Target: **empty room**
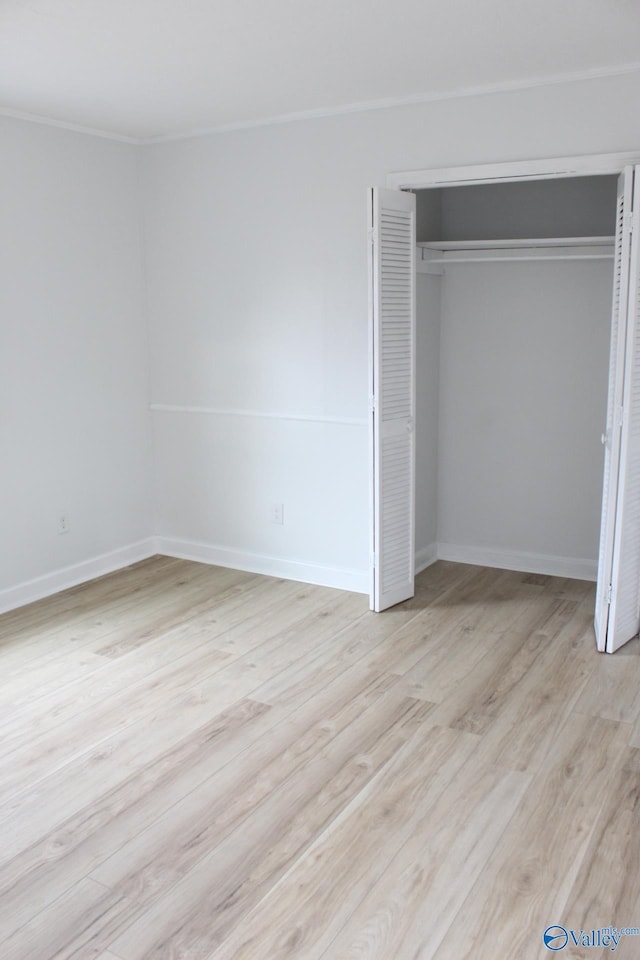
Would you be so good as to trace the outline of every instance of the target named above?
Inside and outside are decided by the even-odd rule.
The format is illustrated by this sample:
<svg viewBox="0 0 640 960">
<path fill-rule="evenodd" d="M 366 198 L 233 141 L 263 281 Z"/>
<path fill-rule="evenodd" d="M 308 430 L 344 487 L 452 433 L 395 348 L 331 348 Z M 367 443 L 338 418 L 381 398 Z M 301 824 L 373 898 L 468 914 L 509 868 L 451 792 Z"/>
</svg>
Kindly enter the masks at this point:
<svg viewBox="0 0 640 960">
<path fill-rule="evenodd" d="M 26 960 L 527 960 L 640 956 L 640 296 L 640 7 L 629 0 L 393 4 L 115 0 L 8 0 L 0 9 L 0 959 Z"/>
</svg>

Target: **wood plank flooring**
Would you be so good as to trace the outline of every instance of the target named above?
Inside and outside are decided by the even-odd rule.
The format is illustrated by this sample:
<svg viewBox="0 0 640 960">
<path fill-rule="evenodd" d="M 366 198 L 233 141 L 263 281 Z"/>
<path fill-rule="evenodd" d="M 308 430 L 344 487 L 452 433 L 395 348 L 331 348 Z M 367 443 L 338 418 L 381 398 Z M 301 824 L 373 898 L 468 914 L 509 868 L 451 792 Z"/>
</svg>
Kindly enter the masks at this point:
<svg viewBox="0 0 640 960">
<path fill-rule="evenodd" d="M 160 557 L 0 617 L 0 960 L 526 960 L 551 956 L 541 937 L 552 923 L 578 931 L 610 926 L 640 928 L 640 641 L 634 640 L 613 657 L 596 654 L 592 628 L 593 584 L 440 562 L 418 576 L 416 598 L 381 615 L 370 614 L 363 596 Z M 558 955 L 579 959 L 612 956 L 611 950 L 570 944 Z M 640 958 L 640 935 L 623 937 L 613 957 Z"/>
</svg>

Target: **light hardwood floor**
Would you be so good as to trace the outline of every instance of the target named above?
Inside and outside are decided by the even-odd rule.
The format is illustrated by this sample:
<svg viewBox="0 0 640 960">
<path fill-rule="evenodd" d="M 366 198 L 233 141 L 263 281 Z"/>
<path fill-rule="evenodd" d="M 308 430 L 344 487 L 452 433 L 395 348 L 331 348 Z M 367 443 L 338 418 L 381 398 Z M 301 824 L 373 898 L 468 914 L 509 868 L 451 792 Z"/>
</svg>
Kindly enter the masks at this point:
<svg viewBox="0 0 640 960">
<path fill-rule="evenodd" d="M 640 646 L 636 639 L 611 658 L 594 652 L 592 584 L 439 562 L 418 577 L 416 598 L 381 615 L 370 614 L 363 596 L 157 557 L 0 618 L 0 959 L 9 960 L 526 960 L 552 956 L 541 940 L 549 924 L 587 930 L 610 925 L 640 927 Z M 640 958 L 640 937 L 629 936 L 612 951 L 568 946 L 561 956 Z"/>
</svg>

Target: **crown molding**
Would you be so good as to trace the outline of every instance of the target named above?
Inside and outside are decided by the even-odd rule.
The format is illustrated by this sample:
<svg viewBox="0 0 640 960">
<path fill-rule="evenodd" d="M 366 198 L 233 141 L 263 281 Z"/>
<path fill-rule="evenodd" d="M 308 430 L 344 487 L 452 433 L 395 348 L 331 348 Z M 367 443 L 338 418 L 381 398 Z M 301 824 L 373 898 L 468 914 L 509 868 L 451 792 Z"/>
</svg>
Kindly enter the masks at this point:
<svg viewBox="0 0 640 960">
<path fill-rule="evenodd" d="M 640 72 L 640 61 L 611 67 L 595 68 L 583 71 L 459 88 L 446 91 L 416 94 L 355 103 L 339 106 L 287 113 L 259 120 L 251 120 L 194 129 L 180 133 L 143 138 L 141 142 L 150 145 L 217 135 L 297 122 L 341 116 L 450 100 L 500 94 L 549 86 L 621 76 Z"/>
<path fill-rule="evenodd" d="M 70 122 L 0 106 L 0 117 L 4 117 L 51 127 L 90 136 L 124 143 L 132 145 L 139 146 L 147 141 L 143 138 L 138 138 L 121 134 L 117 132 Z"/>
<path fill-rule="evenodd" d="M 182 132 L 145 137 L 135 137 L 104 129 L 87 126 L 4 107 L 0 107 L 0 116 L 26 121 L 138 146 L 159 144 L 306 121 L 453 100 L 521 91 L 550 86 L 624 76 L 640 72 L 640 61 L 618 65 L 489 84 L 463 87 L 442 91 L 407 95 L 276 115 L 270 117 L 190 129 Z"/>
</svg>

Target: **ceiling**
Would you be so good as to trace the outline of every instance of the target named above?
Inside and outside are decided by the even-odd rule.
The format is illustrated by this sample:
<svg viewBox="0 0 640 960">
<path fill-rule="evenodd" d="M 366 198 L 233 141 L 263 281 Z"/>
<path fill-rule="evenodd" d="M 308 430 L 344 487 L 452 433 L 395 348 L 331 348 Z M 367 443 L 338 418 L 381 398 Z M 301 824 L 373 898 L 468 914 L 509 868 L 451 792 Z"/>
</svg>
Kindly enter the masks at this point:
<svg viewBox="0 0 640 960">
<path fill-rule="evenodd" d="M 350 107 L 434 97 L 474 88 L 533 83 L 546 78 L 640 69 L 640 0 L 373 0 L 158 0 L 0 0 L 0 113 L 29 115 L 140 140 L 186 135 L 202 130 L 264 122 L 287 115 L 339 111 Z"/>
</svg>

